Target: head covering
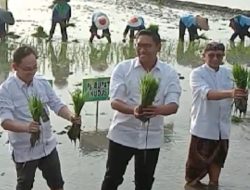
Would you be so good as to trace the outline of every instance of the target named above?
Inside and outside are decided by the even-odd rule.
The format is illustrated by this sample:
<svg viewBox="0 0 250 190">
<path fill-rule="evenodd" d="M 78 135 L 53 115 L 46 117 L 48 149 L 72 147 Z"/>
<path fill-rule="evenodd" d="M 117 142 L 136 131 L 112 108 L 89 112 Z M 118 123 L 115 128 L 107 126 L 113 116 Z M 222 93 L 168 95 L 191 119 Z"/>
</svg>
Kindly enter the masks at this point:
<svg viewBox="0 0 250 190">
<path fill-rule="evenodd" d="M 103 29 L 107 29 L 108 28 L 110 23 L 108 17 L 106 15 L 102 14 L 102 15 L 95 17 L 94 22 L 97 28 L 103 30 Z"/>
<path fill-rule="evenodd" d="M 197 15 L 196 18 L 196 22 L 199 28 L 203 29 L 201 30 L 207 30 L 205 31 L 209 30 L 208 19 L 203 17 L 199 15 Z"/>
<path fill-rule="evenodd" d="M 9 25 L 13 25 L 15 22 L 14 18 L 11 12 L 10 11 L 6 11 L 5 9 L 0 8 L 0 23 L 4 23 L 2 22 L 9 24 Z"/>
<path fill-rule="evenodd" d="M 138 16 L 133 16 L 129 19 L 128 24 L 129 26 L 133 28 L 137 28 L 138 27 L 144 25 L 144 19 L 142 17 Z"/>
</svg>

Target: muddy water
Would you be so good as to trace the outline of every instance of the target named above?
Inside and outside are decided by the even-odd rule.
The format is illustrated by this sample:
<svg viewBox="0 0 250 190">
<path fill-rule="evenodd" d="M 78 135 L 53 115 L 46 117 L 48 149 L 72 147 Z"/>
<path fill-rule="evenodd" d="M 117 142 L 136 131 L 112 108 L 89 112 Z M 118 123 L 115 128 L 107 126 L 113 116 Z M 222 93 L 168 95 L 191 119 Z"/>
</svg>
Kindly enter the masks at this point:
<svg viewBox="0 0 250 190">
<path fill-rule="evenodd" d="M 126 1 L 89 1 L 71 0 L 73 12 L 72 22 L 77 24 L 77 28 L 69 28 L 69 44 L 60 44 L 60 32 L 58 27 L 52 43 L 47 43 L 28 36 L 34 32 L 36 26 L 40 25 L 44 26 L 46 32 L 49 32 L 51 11 L 48 7 L 51 1 L 27 0 L 20 1 L 9 0 L 9 7 L 13 12 L 17 20 L 16 24 L 9 29 L 22 37 L 18 40 L 11 39 L 5 44 L 1 44 L 0 52 L 0 72 L 1 82 L 8 76 L 9 68 L 8 64 L 12 50 L 22 43 L 27 43 L 36 47 L 40 53 L 39 62 L 39 73 L 43 74 L 49 79 L 53 79 L 53 87 L 66 104 L 71 105 L 69 91 L 73 90 L 82 78 L 110 75 L 115 64 L 120 61 L 134 56 L 133 46 L 121 43 L 122 33 L 127 17 L 135 13 L 145 16 L 146 24 L 153 23 L 159 23 L 162 38 L 166 40 L 163 45 L 160 57 L 170 63 L 185 79 L 181 81 L 183 92 L 181 99 L 181 106 L 177 115 L 165 118 L 165 142 L 162 148 L 156 173 L 155 190 L 183 190 L 185 161 L 188 147 L 189 137 L 190 90 L 188 84 L 188 76 L 192 68 L 200 64 L 200 50 L 204 45 L 204 40 L 190 47 L 186 43 L 184 47 L 177 45 L 178 29 L 178 17 L 186 11 L 159 7 L 153 5 Z M 57 135 L 59 152 L 62 164 L 62 170 L 65 181 L 65 189 L 75 190 L 82 189 L 99 189 L 105 171 L 106 151 L 106 144 L 105 131 L 109 126 L 113 114 L 108 101 L 100 102 L 98 129 L 105 132 L 95 133 L 95 119 L 96 103 L 86 103 L 82 113 L 84 130 L 84 134 L 81 146 L 70 143 L 66 135 Z M 228 159 L 221 177 L 222 190 L 246 190 L 250 188 L 249 182 L 250 176 L 249 172 L 250 130 L 249 121 L 232 128 L 232 137 Z M 89 34 L 88 29 L 92 12 L 94 9 L 104 10 L 110 18 L 113 44 L 109 45 L 105 44 L 105 40 L 97 41 L 91 47 L 87 41 Z M 0 190 L 9 190 L 14 189 L 16 183 L 14 166 L 10 159 L 6 142 L 5 132 L 0 139 Z M 211 30 L 205 33 L 208 37 L 227 43 L 231 33 L 225 15 L 208 15 L 211 25 Z M 232 49 L 228 45 L 227 58 L 228 62 L 238 61 L 249 64 L 249 47 Z M 124 182 L 119 189 L 124 190 L 133 189 L 133 162 L 131 162 L 126 173 Z M 55 133 L 61 133 L 68 123 L 52 114 L 51 118 Z M 46 184 L 38 170 L 34 186 L 35 190 L 46 189 Z M 72 43 L 76 38 L 81 43 Z M 245 44 L 249 44 L 248 38 Z M 9 50 L 5 51 L 7 46 Z"/>
<path fill-rule="evenodd" d="M 250 1 L 248 0 L 229 0 L 231 1 L 223 0 L 219 0 L 221 1 L 215 0 L 208 0 L 210 1 L 204 0 L 179 0 L 182 1 L 192 2 L 206 4 L 211 5 L 222 6 L 226 6 L 231 8 L 235 8 L 245 10 L 250 10 Z"/>
</svg>

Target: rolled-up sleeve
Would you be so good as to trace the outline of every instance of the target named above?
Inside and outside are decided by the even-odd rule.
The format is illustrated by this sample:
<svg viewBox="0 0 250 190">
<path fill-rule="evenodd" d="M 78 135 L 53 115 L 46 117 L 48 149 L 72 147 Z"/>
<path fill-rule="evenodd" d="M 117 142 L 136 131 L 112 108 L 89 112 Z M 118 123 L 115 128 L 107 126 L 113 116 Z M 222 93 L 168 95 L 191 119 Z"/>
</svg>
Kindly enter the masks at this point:
<svg viewBox="0 0 250 190">
<path fill-rule="evenodd" d="M 179 105 L 179 101 L 181 93 L 181 88 L 179 78 L 177 73 L 175 72 L 173 72 L 171 73 L 172 77 L 171 75 L 171 80 L 165 89 L 164 94 L 165 99 L 164 102 L 166 104 L 173 103 L 177 103 L 175 104 Z"/>
<path fill-rule="evenodd" d="M 210 89 L 211 91 L 211 88 L 209 86 L 204 80 L 201 75 L 197 72 L 199 70 L 195 70 L 191 72 L 190 77 L 190 86 L 192 90 L 192 93 L 198 95 L 200 95 L 202 99 L 207 100 L 207 95 Z"/>
<path fill-rule="evenodd" d="M 55 92 L 46 80 L 47 84 L 46 82 L 46 90 L 48 98 L 49 98 L 48 105 L 52 111 L 53 110 L 57 115 L 58 113 L 61 108 L 65 106 L 65 105 L 56 94 Z"/>
<path fill-rule="evenodd" d="M 0 124 L 2 124 L 5 120 L 10 119 L 10 120 L 14 120 L 13 112 L 14 110 L 14 106 L 12 100 L 11 100 L 7 89 L 1 86 L 0 89 Z"/>
<path fill-rule="evenodd" d="M 121 66 L 118 64 L 115 68 L 111 76 L 110 83 L 109 92 L 109 96 L 111 101 L 115 99 L 118 99 L 123 100 L 125 97 L 126 91 L 126 87 L 124 77 L 125 75 L 123 70 Z"/>
</svg>

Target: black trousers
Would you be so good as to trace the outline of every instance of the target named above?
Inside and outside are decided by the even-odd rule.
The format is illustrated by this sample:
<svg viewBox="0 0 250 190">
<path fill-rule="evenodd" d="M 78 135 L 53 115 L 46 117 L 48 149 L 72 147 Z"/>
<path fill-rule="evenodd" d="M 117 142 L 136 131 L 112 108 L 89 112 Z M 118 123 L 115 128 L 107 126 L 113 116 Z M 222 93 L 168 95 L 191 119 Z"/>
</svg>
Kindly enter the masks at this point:
<svg viewBox="0 0 250 190">
<path fill-rule="evenodd" d="M 245 27 L 239 26 L 241 25 L 237 22 L 233 23 L 235 24 L 235 30 L 230 39 L 230 41 L 234 41 L 237 36 L 239 36 L 239 37 L 241 40 L 241 42 L 244 42 L 245 36 L 248 36 L 250 39 L 250 32 L 247 30 L 249 30 L 249 26 L 243 26 Z"/>
<path fill-rule="evenodd" d="M 66 24 L 66 20 L 65 20 L 58 22 L 52 21 L 52 23 L 49 36 L 50 40 L 52 38 L 55 31 L 55 30 L 57 23 L 60 25 L 61 33 L 62 37 L 62 41 L 66 41 L 68 40 L 67 29 Z"/>
<path fill-rule="evenodd" d="M 184 41 L 184 39 L 186 28 L 188 29 L 189 35 L 189 40 L 191 41 L 195 41 L 193 40 L 198 39 L 198 35 L 197 28 L 195 25 L 191 25 L 191 26 L 187 28 L 181 20 L 180 19 L 179 26 L 179 39 L 180 41 Z"/>
<path fill-rule="evenodd" d="M 151 190 L 154 180 L 154 173 L 158 160 L 160 148 L 154 149 L 140 150 L 124 146 L 114 142 L 110 140 L 109 144 L 108 157 L 106 167 L 106 171 L 104 179 L 102 185 L 101 190 L 117 190 L 118 186 L 123 183 L 123 176 L 126 170 L 128 163 L 134 155 L 135 175 L 135 190 Z"/>
<path fill-rule="evenodd" d="M 17 181 L 16 190 L 31 190 L 33 187 L 36 169 L 39 168 L 42 172 L 43 177 L 46 179 L 48 186 L 52 189 L 59 189 L 63 188 L 64 182 L 62 177 L 61 170 L 60 162 L 57 150 L 55 148 L 50 154 L 42 158 L 35 160 L 29 161 L 22 163 L 16 163 L 15 161 L 17 176 Z M 13 155 L 13 160 L 15 160 L 14 157 Z"/>
</svg>

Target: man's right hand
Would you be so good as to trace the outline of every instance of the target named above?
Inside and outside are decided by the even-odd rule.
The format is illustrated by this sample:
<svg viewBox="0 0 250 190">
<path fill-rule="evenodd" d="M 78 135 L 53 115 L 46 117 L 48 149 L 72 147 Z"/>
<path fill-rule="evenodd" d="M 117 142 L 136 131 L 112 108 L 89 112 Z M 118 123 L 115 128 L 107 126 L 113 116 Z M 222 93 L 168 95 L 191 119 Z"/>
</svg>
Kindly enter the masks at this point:
<svg viewBox="0 0 250 190">
<path fill-rule="evenodd" d="M 39 131 L 40 129 L 40 124 L 37 122 L 33 121 L 29 123 L 26 130 L 27 133 L 35 133 Z"/>
<path fill-rule="evenodd" d="M 232 89 L 232 98 L 239 99 L 245 98 L 248 97 L 248 90 L 245 89 L 235 88 L 236 89 Z"/>
<path fill-rule="evenodd" d="M 135 118 L 139 119 L 140 120 L 143 122 L 149 121 L 147 120 L 150 118 L 146 117 L 146 116 L 143 112 L 141 106 L 136 106 L 134 109 L 134 114 Z"/>
</svg>

